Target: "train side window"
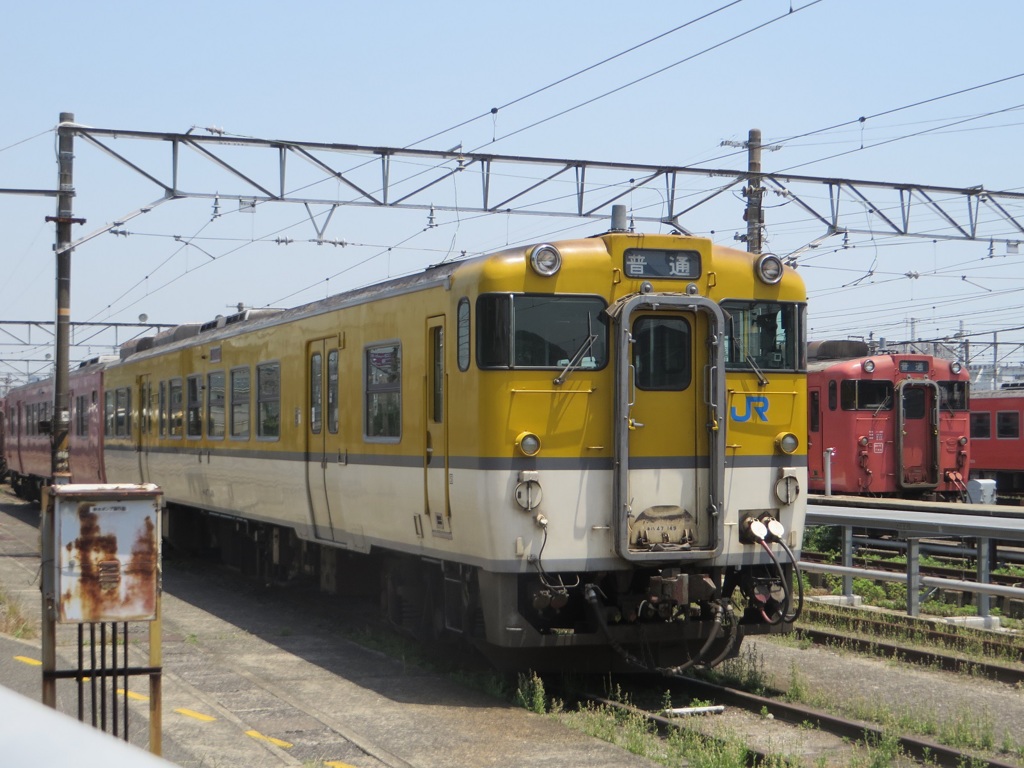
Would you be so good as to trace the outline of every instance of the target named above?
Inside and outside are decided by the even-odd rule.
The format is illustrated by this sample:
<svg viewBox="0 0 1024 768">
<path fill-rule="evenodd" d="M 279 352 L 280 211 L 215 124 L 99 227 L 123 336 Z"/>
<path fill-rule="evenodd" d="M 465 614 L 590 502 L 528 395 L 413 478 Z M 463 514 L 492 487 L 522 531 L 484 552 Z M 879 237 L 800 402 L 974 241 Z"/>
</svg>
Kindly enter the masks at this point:
<svg viewBox="0 0 1024 768">
<path fill-rule="evenodd" d="M 1019 412 L 1013 411 L 999 411 L 996 415 L 996 422 L 997 426 L 996 430 L 997 438 L 1002 439 L 1018 439 L 1020 436 L 1020 416 Z"/>
<path fill-rule="evenodd" d="M 280 383 L 280 363 L 275 363 L 258 365 L 256 370 L 257 386 L 257 438 L 279 439 L 280 433 L 281 400 Z"/>
<path fill-rule="evenodd" d="M 310 371 L 309 375 L 310 387 L 310 428 L 313 434 L 320 434 L 322 430 L 323 390 L 323 363 L 321 353 L 317 352 L 310 356 Z"/>
<path fill-rule="evenodd" d="M 160 437 L 167 437 L 167 382 L 162 381 L 159 383 L 158 408 L 159 432 Z"/>
<path fill-rule="evenodd" d="M 809 431 L 816 433 L 820 431 L 820 392 L 816 390 L 809 391 Z"/>
<path fill-rule="evenodd" d="M 973 439 L 991 439 L 991 414 L 986 412 L 970 413 L 970 437 Z"/>
<path fill-rule="evenodd" d="M 328 429 L 331 434 L 337 434 L 339 427 L 339 352 L 335 349 L 328 352 L 328 370 L 327 415 Z"/>
<path fill-rule="evenodd" d="M 396 343 L 367 348 L 365 352 L 365 394 L 364 433 L 366 438 L 401 438 L 401 346 Z"/>
<path fill-rule="evenodd" d="M 231 425 L 230 429 L 231 437 L 235 439 L 248 439 L 250 434 L 250 403 L 251 395 L 250 372 L 248 367 L 232 369 L 231 374 Z"/>
<path fill-rule="evenodd" d="M 169 384 L 169 436 L 174 437 L 182 437 L 183 415 L 183 398 L 182 381 L 179 377 L 171 380 Z"/>
<path fill-rule="evenodd" d="M 457 363 L 460 371 L 467 371 L 470 365 L 471 333 L 471 312 L 469 299 L 464 297 L 458 302 L 457 317 Z"/>
<path fill-rule="evenodd" d="M 197 438 L 202 436 L 202 405 L 201 382 L 200 375 L 187 376 L 187 406 L 186 435 L 190 438 Z"/>
<path fill-rule="evenodd" d="M 223 371 L 208 373 L 207 382 L 207 433 L 210 438 L 223 438 L 225 433 L 225 375 Z"/>
<path fill-rule="evenodd" d="M 86 421 L 87 398 L 83 394 L 75 397 L 74 405 L 75 409 L 74 415 L 75 435 L 80 436 L 87 434 Z"/>
<path fill-rule="evenodd" d="M 124 437 L 130 435 L 130 390 L 127 388 L 116 388 L 115 393 L 114 434 L 119 437 Z"/>
<path fill-rule="evenodd" d="M 640 316 L 633 325 L 632 361 L 634 368 L 636 386 L 642 390 L 683 391 L 689 386 L 691 379 L 691 349 L 690 326 L 686 319 L 678 317 Z"/>
<path fill-rule="evenodd" d="M 115 433 L 115 391 L 108 390 L 104 394 L 104 435 L 111 438 Z"/>
<path fill-rule="evenodd" d="M 838 404 L 838 386 L 836 380 L 830 380 L 828 383 L 828 406 L 831 411 L 836 411 Z"/>
</svg>

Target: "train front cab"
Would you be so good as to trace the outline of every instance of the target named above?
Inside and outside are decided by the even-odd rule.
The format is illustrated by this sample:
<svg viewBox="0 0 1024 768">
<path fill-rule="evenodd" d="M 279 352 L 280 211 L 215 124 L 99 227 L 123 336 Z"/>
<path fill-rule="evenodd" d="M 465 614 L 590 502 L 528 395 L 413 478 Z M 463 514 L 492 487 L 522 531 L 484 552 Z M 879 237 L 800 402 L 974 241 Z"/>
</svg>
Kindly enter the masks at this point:
<svg viewBox="0 0 1024 768">
<path fill-rule="evenodd" d="M 501 420 L 511 425 L 543 423 L 554 415 L 581 431 L 564 433 L 565 459 L 550 457 L 550 447 L 535 460 L 518 462 L 516 497 L 525 510 L 543 485 L 543 500 L 532 513 L 543 534 L 539 549 L 537 536 L 520 536 L 518 575 L 480 571 L 481 592 L 491 598 L 481 606 L 492 658 L 496 649 L 513 647 L 551 649 L 571 649 L 576 669 L 586 648 L 618 649 L 662 668 L 698 659 L 715 663 L 739 648 L 736 635 L 784 631 L 793 617 L 791 595 L 784 594 L 802 535 L 806 479 L 805 431 L 806 405 L 802 283 L 795 276 L 783 286 L 756 280 L 750 254 L 714 249 L 708 241 L 611 235 L 606 237 L 614 275 L 646 258 L 648 272 L 620 282 L 600 331 L 588 333 L 585 314 L 576 339 L 564 361 L 565 370 L 555 377 L 513 371 L 511 411 Z M 611 466 L 611 495 L 601 487 L 605 474 L 585 469 Z M 690 266 L 676 266 L 676 280 L 664 279 L 669 264 L 686 256 Z M 741 590 L 748 604 L 735 616 L 730 598 Z M 608 383 L 612 383 L 612 420 L 603 414 Z M 608 334 L 609 361 L 592 352 Z M 562 246 L 567 264 L 583 258 L 567 246 Z M 555 467 L 584 466 L 576 479 Z M 761 324 L 756 344 L 744 326 Z M 510 335 L 516 334 L 516 311 L 510 311 Z M 540 442 L 553 441 L 546 432 L 538 430 Z M 786 555 L 777 542 L 791 546 Z"/>
<path fill-rule="evenodd" d="M 958 364 L 924 355 L 878 355 L 861 359 L 836 362 L 812 372 L 809 384 L 810 489 L 851 494 L 960 497 L 964 491 L 968 466 L 967 413 L 967 377 Z"/>
</svg>

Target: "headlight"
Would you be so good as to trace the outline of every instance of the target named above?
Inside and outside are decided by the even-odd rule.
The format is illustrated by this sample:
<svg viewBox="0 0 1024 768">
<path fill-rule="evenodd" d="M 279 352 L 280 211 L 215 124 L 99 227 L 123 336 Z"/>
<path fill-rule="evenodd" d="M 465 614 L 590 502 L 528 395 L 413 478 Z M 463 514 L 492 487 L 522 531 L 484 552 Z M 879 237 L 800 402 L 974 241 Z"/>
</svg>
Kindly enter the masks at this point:
<svg viewBox="0 0 1024 768">
<path fill-rule="evenodd" d="M 965 436 L 961 436 L 958 441 L 959 445 L 962 446 L 966 446 L 968 442 L 968 438 Z"/>
<path fill-rule="evenodd" d="M 950 368 L 951 372 L 955 375 L 961 373 L 962 367 L 959 362 L 952 362 Z"/>
<path fill-rule="evenodd" d="M 757 260 L 755 264 L 755 272 L 758 278 L 763 282 L 769 284 L 776 284 L 780 282 L 782 278 L 784 269 L 781 259 L 773 254 L 763 254 Z"/>
<path fill-rule="evenodd" d="M 529 432 L 524 432 L 519 434 L 516 440 L 516 448 L 525 455 L 531 457 L 536 455 L 541 450 L 541 443 L 538 436 Z"/>
<path fill-rule="evenodd" d="M 861 436 L 858 441 L 858 443 L 861 447 L 865 447 L 868 445 L 869 441 L 867 437 L 865 436 Z"/>
<path fill-rule="evenodd" d="M 544 244 L 534 248 L 530 256 L 530 262 L 532 267 L 537 274 L 546 277 L 554 275 L 559 271 L 561 264 L 561 257 L 560 253 L 554 245 Z"/>
<path fill-rule="evenodd" d="M 862 362 L 862 368 L 866 373 L 870 373 L 874 372 L 875 368 L 875 364 L 873 360 L 867 359 Z"/>
<path fill-rule="evenodd" d="M 794 453 L 799 446 L 799 440 L 795 434 L 791 433 L 781 433 L 776 437 L 775 444 L 777 449 L 788 455 Z"/>
</svg>

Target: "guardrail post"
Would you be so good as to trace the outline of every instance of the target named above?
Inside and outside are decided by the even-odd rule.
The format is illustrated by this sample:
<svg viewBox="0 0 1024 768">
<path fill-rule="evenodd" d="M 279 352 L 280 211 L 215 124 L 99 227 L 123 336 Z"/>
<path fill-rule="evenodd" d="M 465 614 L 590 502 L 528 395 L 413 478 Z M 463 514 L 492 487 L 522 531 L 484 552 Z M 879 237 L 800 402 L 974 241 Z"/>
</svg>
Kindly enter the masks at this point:
<svg viewBox="0 0 1024 768">
<path fill-rule="evenodd" d="M 843 526 L 842 557 L 842 563 L 845 568 L 853 568 L 853 526 Z M 853 576 L 849 574 L 843 574 L 843 592 L 848 602 L 853 604 Z"/>
<path fill-rule="evenodd" d="M 908 615 L 915 617 L 920 615 L 921 591 L 922 587 L 920 569 L 920 539 L 910 538 L 907 541 L 907 607 Z"/>
<path fill-rule="evenodd" d="M 830 447 L 825 449 L 823 452 L 824 488 L 824 496 L 832 496 L 831 467 L 831 459 L 836 449 Z"/>
<path fill-rule="evenodd" d="M 976 542 L 977 552 L 977 579 L 979 583 L 990 583 L 991 554 L 990 539 L 986 538 L 978 538 Z M 979 616 L 988 621 L 990 613 L 990 596 L 982 593 L 977 593 L 977 611 Z"/>
</svg>

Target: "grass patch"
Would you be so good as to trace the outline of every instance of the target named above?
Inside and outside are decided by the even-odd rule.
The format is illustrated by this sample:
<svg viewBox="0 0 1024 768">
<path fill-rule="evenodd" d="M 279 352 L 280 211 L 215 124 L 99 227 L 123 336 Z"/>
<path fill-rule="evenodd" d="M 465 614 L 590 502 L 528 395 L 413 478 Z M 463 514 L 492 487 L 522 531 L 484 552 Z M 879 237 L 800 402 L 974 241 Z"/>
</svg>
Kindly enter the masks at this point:
<svg viewBox="0 0 1024 768">
<path fill-rule="evenodd" d="M 8 593 L 4 587 L 0 584 L 0 632 L 21 639 L 30 639 L 37 636 L 37 630 L 34 623 L 26 615 L 19 601 Z"/>
</svg>

